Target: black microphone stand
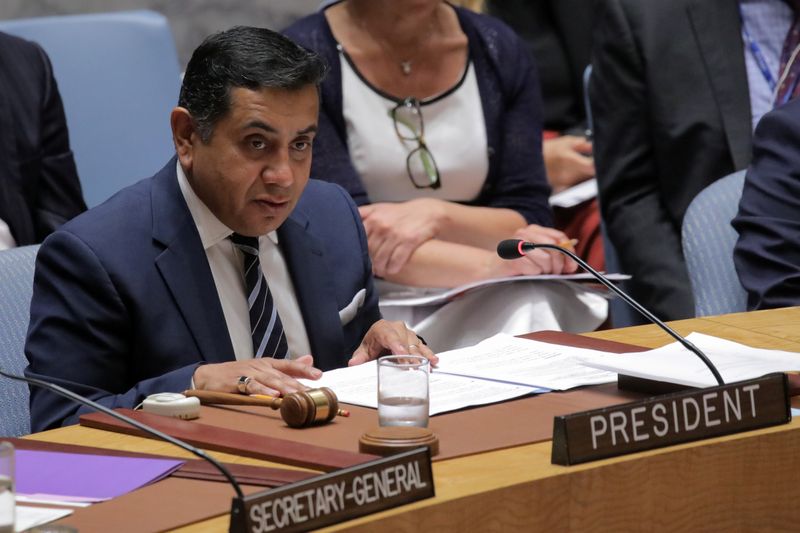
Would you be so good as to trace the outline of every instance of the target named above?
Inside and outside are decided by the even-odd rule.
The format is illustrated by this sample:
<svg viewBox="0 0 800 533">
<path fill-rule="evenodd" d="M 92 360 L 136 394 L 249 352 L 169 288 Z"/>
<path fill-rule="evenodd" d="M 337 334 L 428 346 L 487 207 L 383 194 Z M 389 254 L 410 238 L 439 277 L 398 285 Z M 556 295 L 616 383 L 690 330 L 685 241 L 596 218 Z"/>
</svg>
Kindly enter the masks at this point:
<svg viewBox="0 0 800 533">
<path fill-rule="evenodd" d="M 719 372 L 714 365 L 703 352 L 692 343 L 675 331 L 615 285 L 605 277 L 571 251 L 558 245 L 523 242 L 518 240 L 505 240 L 498 245 L 498 255 L 504 259 L 511 259 L 524 256 L 524 251 L 539 248 L 555 250 L 570 257 L 585 270 L 591 274 L 602 284 L 621 298 L 651 322 L 657 325 L 682 345 L 701 359 L 711 372 L 719 385 L 725 384 Z M 511 256 L 512 244 L 515 256 Z"/>
<path fill-rule="evenodd" d="M 46 389 L 75 402 L 106 414 L 126 423 L 160 439 L 168 442 L 193 454 L 198 457 L 207 461 L 220 471 L 233 487 L 236 494 L 237 499 L 244 499 L 244 495 L 239 484 L 228 470 L 220 463 L 212 457 L 201 450 L 169 435 L 129 417 L 121 414 L 100 404 L 81 396 L 58 385 L 35 378 L 26 377 L 8 373 L 0 369 L 0 375 L 12 380 L 20 381 Z"/>
</svg>

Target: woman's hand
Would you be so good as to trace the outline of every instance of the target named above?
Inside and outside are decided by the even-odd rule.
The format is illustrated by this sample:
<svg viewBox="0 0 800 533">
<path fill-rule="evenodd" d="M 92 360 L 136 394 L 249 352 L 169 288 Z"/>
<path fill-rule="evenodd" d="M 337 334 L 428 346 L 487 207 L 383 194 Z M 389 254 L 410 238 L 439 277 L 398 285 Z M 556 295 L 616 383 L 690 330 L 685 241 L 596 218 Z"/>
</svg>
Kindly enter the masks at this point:
<svg viewBox="0 0 800 533">
<path fill-rule="evenodd" d="M 543 141 L 543 153 L 547 176 L 553 192 L 558 192 L 595 176 L 595 169 L 592 155 L 592 144 L 581 137 L 568 135 Z"/>
<path fill-rule="evenodd" d="M 535 249 L 526 254 L 523 258 L 512 260 L 504 260 L 502 268 L 502 276 L 552 274 L 571 274 L 577 270 L 577 263 L 567 256 L 555 250 Z M 567 235 L 560 231 L 553 228 L 549 228 L 536 225 L 530 225 L 520 229 L 515 233 L 514 238 L 538 244 L 554 244 L 569 248 L 572 246 Z"/>
<path fill-rule="evenodd" d="M 381 277 L 396 274 L 404 267 L 415 250 L 423 243 L 436 237 L 445 215 L 445 211 L 442 201 L 429 198 L 423 198 L 399 203 L 378 203 L 358 207 L 367 234 L 369 250 L 375 275 Z"/>
</svg>

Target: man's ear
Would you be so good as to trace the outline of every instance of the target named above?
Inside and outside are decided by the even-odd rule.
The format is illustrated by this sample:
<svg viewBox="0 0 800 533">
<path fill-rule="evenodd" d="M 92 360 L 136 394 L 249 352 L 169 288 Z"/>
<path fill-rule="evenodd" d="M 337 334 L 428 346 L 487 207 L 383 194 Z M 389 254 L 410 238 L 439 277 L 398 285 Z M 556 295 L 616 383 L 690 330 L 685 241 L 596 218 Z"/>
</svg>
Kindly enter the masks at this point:
<svg viewBox="0 0 800 533">
<path fill-rule="evenodd" d="M 173 138 L 178 158 L 185 171 L 191 171 L 193 159 L 193 149 L 196 143 L 201 142 L 196 126 L 192 117 L 188 110 L 182 107 L 176 107 L 171 111 L 170 120 Z"/>
</svg>

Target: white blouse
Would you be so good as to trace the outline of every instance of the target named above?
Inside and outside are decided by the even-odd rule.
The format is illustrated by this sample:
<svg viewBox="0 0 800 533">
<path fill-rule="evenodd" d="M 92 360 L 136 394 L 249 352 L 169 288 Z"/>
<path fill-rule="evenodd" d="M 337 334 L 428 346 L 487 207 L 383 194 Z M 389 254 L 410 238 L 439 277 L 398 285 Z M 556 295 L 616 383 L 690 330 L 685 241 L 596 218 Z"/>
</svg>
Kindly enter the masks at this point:
<svg viewBox="0 0 800 533">
<path fill-rule="evenodd" d="M 391 112 L 398 104 L 398 100 L 370 85 L 356 69 L 344 51 L 339 47 L 342 73 L 343 113 L 346 125 L 348 146 L 351 159 L 364 184 L 367 193 L 372 202 L 403 201 L 423 197 L 431 197 L 453 201 L 471 201 L 478 196 L 487 177 L 489 165 L 485 122 L 474 67 L 469 62 L 458 85 L 439 95 L 420 102 L 424 124 L 425 142 L 439 169 L 441 184 L 439 189 L 416 189 L 409 176 L 406 165 L 408 154 L 418 146 L 417 141 L 400 139 L 396 132 Z"/>
</svg>

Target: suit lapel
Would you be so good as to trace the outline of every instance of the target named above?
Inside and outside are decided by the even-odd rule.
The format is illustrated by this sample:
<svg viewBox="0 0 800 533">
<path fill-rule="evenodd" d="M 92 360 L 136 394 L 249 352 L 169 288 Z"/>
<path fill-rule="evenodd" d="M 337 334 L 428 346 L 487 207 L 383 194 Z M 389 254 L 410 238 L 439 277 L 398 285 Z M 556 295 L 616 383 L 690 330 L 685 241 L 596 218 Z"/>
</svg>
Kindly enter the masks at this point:
<svg viewBox="0 0 800 533">
<path fill-rule="evenodd" d="M 330 367 L 333 361 L 339 361 L 344 350 L 344 337 L 338 314 L 337 301 L 335 292 L 332 265 L 328 265 L 323 250 L 322 242 L 312 234 L 308 227 L 308 219 L 297 209 L 278 230 L 279 244 L 287 264 L 309 338 L 310 346 L 315 359 L 315 366 L 323 368 Z"/>
<path fill-rule="evenodd" d="M 686 9 L 710 80 L 735 168 L 745 168 L 751 159 L 752 121 L 750 99 L 742 45 L 740 16 L 737 2 L 733 0 L 691 0 Z"/>
<path fill-rule="evenodd" d="M 160 273 L 196 342 L 200 355 L 208 362 L 232 361 L 235 356 L 212 274 L 196 227 L 178 186 L 175 166 L 177 161 L 173 158 L 163 170 L 154 178 L 151 196 L 153 211 L 153 238 L 166 247 L 154 260 Z"/>
</svg>

